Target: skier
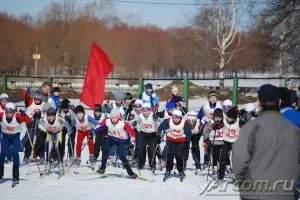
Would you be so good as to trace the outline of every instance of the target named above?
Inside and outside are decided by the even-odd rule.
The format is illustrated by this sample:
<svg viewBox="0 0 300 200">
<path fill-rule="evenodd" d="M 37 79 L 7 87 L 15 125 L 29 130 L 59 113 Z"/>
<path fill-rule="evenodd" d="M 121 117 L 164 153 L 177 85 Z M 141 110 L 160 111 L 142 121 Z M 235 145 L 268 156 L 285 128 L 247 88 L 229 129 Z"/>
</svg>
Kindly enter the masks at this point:
<svg viewBox="0 0 300 200">
<path fill-rule="evenodd" d="M 223 102 L 223 111 L 226 116 L 226 113 L 229 109 L 233 107 L 233 104 L 231 100 L 227 99 Z"/>
<path fill-rule="evenodd" d="M 1 183 L 4 173 L 4 165 L 5 157 L 9 152 L 11 148 L 11 154 L 13 158 L 13 174 L 12 172 L 13 180 L 13 187 L 17 184 L 19 183 L 19 164 L 20 164 L 19 160 L 20 138 L 20 134 L 22 127 L 21 123 L 24 123 L 29 124 L 31 120 L 30 120 L 29 116 L 25 114 L 25 112 L 20 110 L 20 113 L 18 113 L 15 104 L 8 102 L 5 108 L 5 112 L 1 113 L 0 112 L 1 130 L 1 138 L 0 147 L 1 145 L 0 154 L 0 181 Z"/>
<path fill-rule="evenodd" d="M 190 141 L 192 145 L 191 149 L 192 151 L 192 155 L 193 159 L 195 162 L 196 169 L 195 174 L 196 174 L 200 173 L 201 167 L 200 159 L 200 155 L 199 142 L 201 137 L 200 130 L 200 126 L 201 124 L 199 119 L 197 119 L 197 113 L 193 111 L 191 111 L 187 113 L 187 120 L 190 125 L 192 129 L 192 134 L 191 139 Z M 189 143 L 187 143 L 187 151 L 185 157 L 185 163 L 187 162 L 189 155 Z M 185 165 L 186 167 L 186 164 Z"/>
<path fill-rule="evenodd" d="M 120 109 L 119 110 L 121 114 L 122 118 L 122 120 L 125 114 L 125 111 L 123 105 L 124 96 L 125 96 L 123 92 L 118 92 L 120 91 L 116 92 L 115 97 L 115 101 L 110 104 L 109 107 L 110 105 L 110 110 L 114 108 Z"/>
<path fill-rule="evenodd" d="M 131 112 L 133 109 L 133 105 L 134 103 L 133 98 L 131 93 L 127 92 L 128 93 L 125 93 L 123 106 L 125 114 L 124 115 L 124 120 L 126 120 L 126 122 L 129 118 L 129 116 Z"/>
<path fill-rule="evenodd" d="M 208 143 L 212 143 L 212 161 L 213 159 L 212 166 L 213 172 L 212 174 L 214 178 L 217 177 L 217 171 L 219 162 L 222 149 L 224 142 L 223 134 L 224 130 L 223 113 L 222 109 L 218 108 L 214 110 L 213 117 L 213 121 L 211 121 L 205 125 L 203 132 L 203 136 L 204 138 L 203 142 L 207 147 Z M 230 161 L 229 164 L 227 161 L 226 165 L 230 165 Z"/>
<path fill-rule="evenodd" d="M 9 100 L 9 96 L 5 93 L 2 93 L 0 96 L 0 113 L 5 112 L 5 107 Z"/>
<path fill-rule="evenodd" d="M 65 147 L 66 139 L 66 135 L 68 135 L 69 140 L 67 144 L 68 144 L 68 152 L 70 160 L 73 161 L 74 159 L 75 138 L 76 134 L 76 129 L 74 125 L 72 125 L 72 121 L 75 121 L 75 117 L 76 117 L 75 113 L 70 109 L 71 105 L 70 101 L 67 99 L 63 99 L 65 100 L 62 100 L 59 111 L 59 116 L 63 117 L 64 118 L 66 122 L 65 125 L 62 130 L 62 141 L 60 146 L 61 158 L 63 160 L 65 153 Z"/>
<path fill-rule="evenodd" d="M 5 107 L 9 100 L 9 96 L 5 93 L 2 93 L 0 96 L 0 113 L 6 112 L 5 111 Z M 6 161 L 7 163 L 12 161 L 12 157 L 9 152 L 7 155 L 7 161 Z"/>
<path fill-rule="evenodd" d="M 227 114 L 226 119 L 223 120 L 224 122 L 223 136 L 224 142 L 222 149 L 220 161 L 220 167 L 218 173 L 218 178 L 219 180 L 223 180 L 225 175 L 225 171 L 226 169 L 229 175 L 230 176 L 234 175 L 230 165 L 230 156 L 229 156 L 232 149 L 232 145 L 238 138 L 240 130 L 240 125 L 238 115 L 238 110 L 236 107 L 232 107 L 226 114 Z"/>
<path fill-rule="evenodd" d="M 76 153 L 76 162 L 77 167 L 79 167 L 81 162 L 81 150 L 83 142 L 86 136 L 89 149 L 90 157 L 89 155 L 89 160 L 92 166 L 93 167 L 95 163 L 94 151 L 94 147 L 92 131 L 93 125 L 97 125 L 98 122 L 91 117 L 87 117 L 89 116 L 85 114 L 84 108 L 82 105 L 78 105 L 75 109 L 76 118 L 72 122 L 72 124 L 74 124 L 76 128 L 78 133 L 77 134 Z"/>
<path fill-rule="evenodd" d="M 107 127 L 108 131 L 108 136 L 103 147 L 102 148 L 102 159 L 101 166 L 97 171 L 97 173 L 104 174 L 105 172 L 108 156 L 108 152 L 110 148 L 114 145 L 118 146 L 117 147 L 117 151 L 119 158 L 121 161 L 129 176 L 134 179 L 138 178 L 137 174 L 135 174 L 132 170 L 126 157 L 126 144 L 128 144 L 130 139 L 134 141 L 135 139 L 135 133 L 134 131 L 127 122 L 122 121 L 121 116 L 119 109 L 115 108 L 111 111 L 110 115 L 110 119 L 106 119 L 99 123 L 99 127 L 95 128 L 97 133 L 97 129 L 101 129 Z M 129 136 L 130 133 L 130 138 Z"/>
<path fill-rule="evenodd" d="M 143 100 L 144 103 L 150 103 L 151 107 L 157 109 L 159 104 L 159 99 L 156 93 L 154 93 L 152 84 L 151 83 L 147 83 L 145 86 L 145 90 L 141 95 L 139 98 Z"/>
<path fill-rule="evenodd" d="M 37 129 L 38 124 L 38 120 L 41 118 L 42 114 L 42 109 L 45 103 L 44 101 L 44 97 L 40 92 L 36 92 L 33 97 L 34 98 L 28 97 L 28 105 L 24 105 L 27 106 L 26 114 L 31 118 L 31 122 L 27 127 L 30 137 L 30 139 L 26 133 L 25 138 L 23 138 L 23 142 L 25 142 L 24 147 L 25 145 L 25 150 L 23 162 L 25 163 L 29 163 L 30 162 L 29 158 L 31 155 L 32 148 L 31 143 L 34 139 L 34 137 L 37 137 L 36 139 L 39 140 L 38 137 L 44 137 L 40 133 L 38 127 Z M 43 145 L 38 147 L 41 147 L 39 148 L 36 146 L 34 146 L 35 151 L 38 157 L 39 155 L 40 159 L 44 160 L 44 145 Z M 37 149 L 40 153 L 38 154 Z M 29 139 L 30 140 L 32 141 L 30 143 Z"/>
<path fill-rule="evenodd" d="M 156 120 L 158 119 L 157 115 L 152 112 L 152 109 L 150 104 L 145 102 L 142 106 L 142 112 L 139 116 L 138 124 L 137 128 L 139 132 L 140 136 L 140 149 L 138 155 L 138 168 L 141 169 L 144 167 L 146 160 L 146 151 L 148 151 L 148 159 L 151 170 L 155 170 L 156 166 L 155 152 L 156 150 L 155 145 L 156 147 L 156 133 L 157 127 Z"/>
<path fill-rule="evenodd" d="M 100 130 L 97 134 L 95 134 L 94 151 L 95 160 L 96 158 L 97 160 L 100 154 L 101 147 L 104 145 L 106 137 L 107 137 L 107 129 L 102 129 L 104 130 Z M 95 104 L 93 109 L 94 111 L 93 117 L 98 123 L 102 121 L 106 118 L 105 114 L 102 113 L 102 106 L 99 104 Z M 90 115 L 89 117 L 91 117 Z"/>
<path fill-rule="evenodd" d="M 58 115 L 57 110 L 51 107 L 46 111 L 46 116 L 42 117 L 39 121 L 39 129 L 40 129 L 47 133 L 47 139 L 46 137 L 47 147 L 47 153 L 45 169 L 45 174 L 49 174 L 50 172 L 51 166 L 50 162 L 51 158 L 51 153 L 53 149 L 55 149 L 58 161 L 58 165 L 60 174 L 61 176 L 64 172 L 63 162 L 60 151 L 60 147 L 62 139 L 62 129 L 64 128 L 65 124 L 65 119 Z"/>
<path fill-rule="evenodd" d="M 176 104 L 182 102 L 183 102 L 182 97 L 178 95 L 178 88 L 177 86 L 173 86 L 172 89 L 172 93 L 170 97 L 168 98 L 167 103 L 170 101 L 173 101 L 175 105 Z"/>
<path fill-rule="evenodd" d="M 158 112 L 157 111 L 157 115 L 159 118 L 168 119 L 172 117 L 172 113 L 173 111 L 176 107 L 175 103 L 173 101 L 169 101 L 166 105 L 166 106 L 165 110 Z"/>
<path fill-rule="evenodd" d="M 140 139 L 140 135 L 138 130 L 137 129 L 137 123 L 139 119 L 139 115 L 142 113 L 142 109 L 143 101 L 139 99 L 138 99 L 134 102 L 133 107 L 133 109 L 129 117 L 128 124 L 134 129 L 136 137 L 135 136 L 136 142 L 133 155 L 134 162 L 131 164 L 135 165 L 136 164 L 140 147 L 140 143 L 141 143 Z"/>
<path fill-rule="evenodd" d="M 184 171 L 185 165 L 184 167 L 183 155 L 182 153 L 185 146 L 185 142 L 189 142 L 192 134 L 191 131 L 191 126 L 183 119 L 182 112 L 179 110 L 175 109 L 172 114 L 172 119 L 165 119 L 159 126 L 157 132 L 157 137 L 158 143 L 160 143 L 161 135 L 162 131 L 170 130 L 167 133 L 167 140 L 166 145 L 168 149 L 166 169 L 165 177 L 164 180 L 165 180 L 170 177 L 171 171 L 173 168 L 173 160 L 175 156 L 177 169 L 178 170 L 180 178 L 182 182 L 185 176 L 183 169 Z"/>
<path fill-rule="evenodd" d="M 204 103 L 204 104 L 199 111 L 198 114 L 197 118 L 201 120 L 202 126 L 202 127 L 206 126 L 204 125 L 211 120 L 213 112 L 216 108 L 221 108 L 222 110 L 222 105 L 217 99 L 217 93 L 214 91 L 210 91 L 208 94 L 208 101 Z M 205 148 L 204 149 L 204 167 L 207 167 L 210 160 L 211 146 L 209 145 Z"/>
</svg>

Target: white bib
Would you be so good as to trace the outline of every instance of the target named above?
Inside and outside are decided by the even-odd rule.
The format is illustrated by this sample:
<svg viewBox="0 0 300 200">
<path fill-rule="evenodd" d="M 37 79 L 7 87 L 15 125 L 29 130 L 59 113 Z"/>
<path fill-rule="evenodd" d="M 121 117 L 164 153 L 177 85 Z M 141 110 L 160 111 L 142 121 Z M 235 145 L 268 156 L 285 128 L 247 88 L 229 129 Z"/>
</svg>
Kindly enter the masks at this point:
<svg viewBox="0 0 300 200">
<path fill-rule="evenodd" d="M 16 118 L 16 113 L 13 117 L 11 123 L 8 123 L 7 121 L 5 111 L 3 114 L 1 125 L 1 129 L 3 133 L 8 134 L 15 134 L 21 132 L 22 129 L 22 125 L 18 123 L 18 122 Z"/>
<path fill-rule="evenodd" d="M 85 113 L 83 122 L 80 122 L 76 117 L 75 120 L 75 126 L 78 131 L 87 132 L 85 131 L 92 130 L 90 129 L 94 126 L 90 123 L 89 124 L 88 117 Z"/>
<path fill-rule="evenodd" d="M 38 111 L 42 111 L 42 108 L 45 103 L 43 101 L 40 105 L 36 105 L 34 102 L 34 99 L 32 103 L 27 109 L 26 114 L 31 118 L 32 118 L 34 114 Z M 43 113 L 42 114 L 43 116 Z"/>
<path fill-rule="evenodd" d="M 128 139 L 128 134 L 124 128 L 125 124 L 123 121 L 119 120 L 120 121 L 116 124 L 113 124 L 110 119 L 107 119 L 106 121 L 106 125 L 108 128 L 108 135 L 119 139 Z"/>
<path fill-rule="evenodd" d="M 153 118 L 153 113 L 150 113 L 149 117 L 146 118 L 143 114 L 140 114 L 139 116 L 140 120 L 139 121 L 140 127 L 140 131 L 146 132 L 147 133 L 151 133 L 156 132 L 157 128 L 157 126 L 156 122 Z"/>
<path fill-rule="evenodd" d="M 220 102 L 218 101 L 216 102 L 216 106 L 213 110 L 210 106 L 209 101 L 207 101 L 204 105 L 203 109 L 204 107 L 204 113 L 205 117 L 208 117 L 208 114 L 211 114 L 211 116 L 216 108 L 221 108 L 222 110 L 222 106 Z"/>
<path fill-rule="evenodd" d="M 224 127 L 218 130 L 211 130 L 211 132 L 209 134 L 209 140 L 211 141 L 215 140 L 222 141 L 224 140 L 224 136 L 223 135 L 225 127 L 224 129 Z"/>
<path fill-rule="evenodd" d="M 175 125 L 173 122 L 173 120 L 170 120 L 169 124 L 170 128 L 168 134 L 167 132 L 167 137 L 170 137 L 174 139 L 183 138 L 187 137 L 186 136 L 184 132 L 184 126 L 186 121 L 183 118 L 180 123 L 181 124 Z"/>
<path fill-rule="evenodd" d="M 223 134 L 224 138 L 224 141 L 231 142 L 231 143 L 235 142 L 238 138 L 240 130 L 239 123 L 239 119 L 237 119 L 235 123 L 231 125 L 228 123 L 226 119 L 224 119 L 224 130 Z"/>
<path fill-rule="evenodd" d="M 64 123 L 62 123 L 59 121 L 59 117 L 56 113 L 56 117 L 54 122 L 53 125 L 50 124 L 47 119 L 47 116 L 44 116 L 43 119 L 43 125 L 41 125 L 45 128 L 47 132 L 52 133 L 57 133 L 61 131 L 62 131 L 63 127 L 64 127 Z"/>
</svg>

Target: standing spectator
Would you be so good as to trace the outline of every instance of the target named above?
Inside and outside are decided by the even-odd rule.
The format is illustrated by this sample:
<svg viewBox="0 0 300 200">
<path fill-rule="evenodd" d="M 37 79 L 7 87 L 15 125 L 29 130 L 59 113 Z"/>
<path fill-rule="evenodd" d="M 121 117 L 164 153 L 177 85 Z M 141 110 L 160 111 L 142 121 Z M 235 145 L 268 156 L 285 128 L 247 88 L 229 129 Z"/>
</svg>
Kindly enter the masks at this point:
<svg viewBox="0 0 300 200">
<path fill-rule="evenodd" d="M 49 101 L 51 101 L 50 105 L 51 104 L 55 104 L 56 109 L 59 109 L 61 104 L 60 92 L 60 88 L 58 87 L 54 87 L 51 95 Z"/>
<path fill-rule="evenodd" d="M 280 96 L 281 102 L 280 107 L 280 111 L 284 117 L 290 121 L 290 122 L 294 124 L 298 127 L 300 128 L 300 112 L 295 110 L 291 105 L 291 91 L 286 88 L 280 88 Z"/>
<path fill-rule="evenodd" d="M 293 81 L 288 81 L 286 85 L 286 88 L 291 91 L 291 103 L 294 108 L 297 104 L 297 97 L 296 92 L 297 91 L 293 90 Z"/>
<path fill-rule="evenodd" d="M 145 86 L 145 90 L 139 98 L 140 99 L 142 99 L 144 103 L 150 103 L 151 107 L 153 108 L 157 108 L 159 104 L 159 99 L 156 93 L 154 93 L 152 84 L 151 83 L 147 83 Z"/>
<path fill-rule="evenodd" d="M 272 85 L 268 84 L 260 87 L 258 94 L 258 102 L 262 109 L 259 116 L 257 118 L 246 123 L 241 130 L 239 137 L 233 146 L 233 164 L 235 176 L 237 183 L 240 188 L 240 195 L 241 199 L 260 199 L 293 200 L 294 198 L 293 192 L 295 192 L 295 184 L 292 190 L 285 190 L 283 185 L 278 183 L 276 188 L 273 187 L 274 183 L 279 180 L 289 181 L 286 183 L 291 186 L 291 181 L 296 181 L 299 175 L 299 165 L 300 157 L 299 153 L 300 145 L 300 130 L 283 117 L 279 111 L 280 98 L 279 89 Z M 255 187 L 257 181 L 267 181 L 270 185 L 266 192 L 264 189 Z M 269 190 L 270 187 L 275 189 L 273 190 Z"/>
<path fill-rule="evenodd" d="M 6 93 L 2 93 L 0 96 L 0 113 L 3 112 L 5 112 L 5 107 L 9 100 L 9 98 L 7 94 Z"/>
<path fill-rule="evenodd" d="M 179 93 L 179 91 L 177 86 L 173 86 L 172 89 L 172 95 L 168 98 L 167 102 L 172 101 L 173 101 L 175 105 L 178 103 L 182 103 L 183 101 L 181 96 L 177 94 Z"/>
</svg>

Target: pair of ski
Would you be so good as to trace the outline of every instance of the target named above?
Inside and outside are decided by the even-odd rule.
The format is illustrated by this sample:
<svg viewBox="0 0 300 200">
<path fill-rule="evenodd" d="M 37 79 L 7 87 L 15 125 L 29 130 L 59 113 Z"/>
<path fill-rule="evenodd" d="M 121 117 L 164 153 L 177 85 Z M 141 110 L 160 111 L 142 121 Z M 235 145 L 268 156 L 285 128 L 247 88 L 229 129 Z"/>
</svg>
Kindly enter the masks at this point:
<svg viewBox="0 0 300 200">
<path fill-rule="evenodd" d="M 90 180 L 99 179 L 111 177 L 123 178 L 132 179 L 129 175 L 121 174 L 107 174 L 91 173 L 86 173 L 82 174 L 79 175 L 98 175 L 99 177 L 91 179 L 88 180 Z M 147 182 L 154 183 L 155 181 L 155 179 L 147 179 L 143 177 L 140 177 L 140 176 L 135 179 L 137 180 L 141 180 Z"/>
</svg>

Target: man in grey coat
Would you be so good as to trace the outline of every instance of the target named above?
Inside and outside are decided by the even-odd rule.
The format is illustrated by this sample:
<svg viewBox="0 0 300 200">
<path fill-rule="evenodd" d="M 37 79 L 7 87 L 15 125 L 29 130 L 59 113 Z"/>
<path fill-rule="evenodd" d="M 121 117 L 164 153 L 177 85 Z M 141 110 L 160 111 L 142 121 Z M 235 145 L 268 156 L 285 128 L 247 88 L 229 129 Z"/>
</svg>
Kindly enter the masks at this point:
<svg viewBox="0 0 300 200">
<path fill-rule="evenodd" d="M 241 129 L 239 137 L 233 146 L 233 166 L 236 179 L 236 184 L 239 188 L 241 199 L 251 199 L 294 200 L 296 181 L 299 175 L 300 151 L 300 130 L 281 115 L 279 108 L 280 102 L 279 95 L 279 89 L 272 85 L 267 84 L 260 87 L 258 94 L 258 103 L 262 109 L 260 116 L 255 119 L 250 121 Z"/>
</svg>

